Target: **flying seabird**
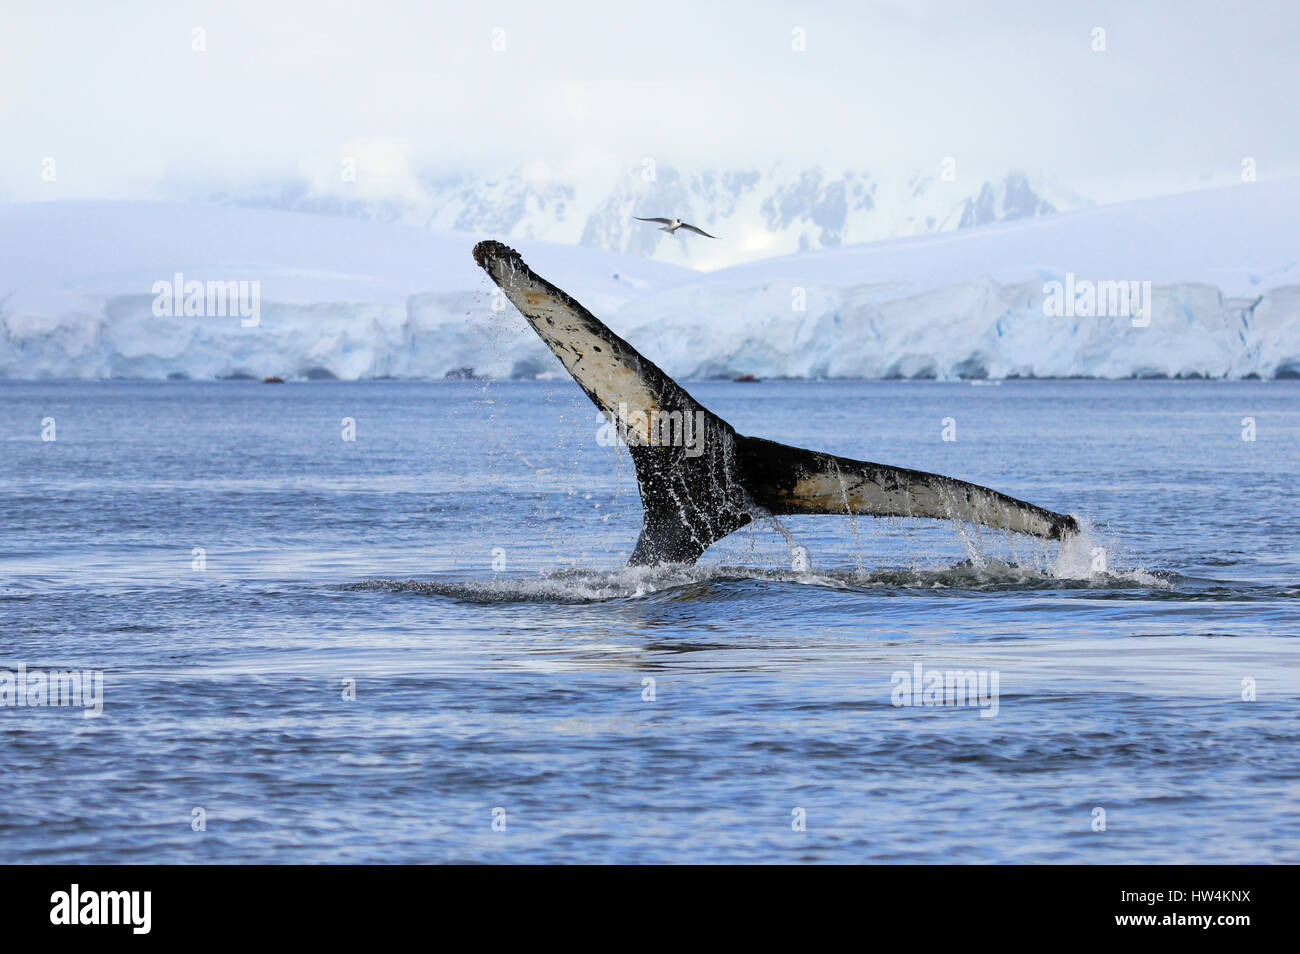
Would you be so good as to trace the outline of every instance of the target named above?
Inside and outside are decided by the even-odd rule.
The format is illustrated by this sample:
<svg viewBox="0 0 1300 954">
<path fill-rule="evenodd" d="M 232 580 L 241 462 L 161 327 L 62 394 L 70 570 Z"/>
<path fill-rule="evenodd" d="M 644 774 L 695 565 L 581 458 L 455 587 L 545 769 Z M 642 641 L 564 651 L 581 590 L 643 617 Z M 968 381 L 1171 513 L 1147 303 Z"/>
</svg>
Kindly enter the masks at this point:
<svg viewBox="0 0 1300 954">
<path fill-rule="evenodd" d="M 718 238 L 690 224 L 684 222 L 678 218 L 669 219 L 660 217 L 646 218 L 632 216 L 636 220 L 660 223 L 660 230 L 665 231 L 671 234 L 676 232 L 680 227 L 709 238 L 718 239 Z"/>
</svg>

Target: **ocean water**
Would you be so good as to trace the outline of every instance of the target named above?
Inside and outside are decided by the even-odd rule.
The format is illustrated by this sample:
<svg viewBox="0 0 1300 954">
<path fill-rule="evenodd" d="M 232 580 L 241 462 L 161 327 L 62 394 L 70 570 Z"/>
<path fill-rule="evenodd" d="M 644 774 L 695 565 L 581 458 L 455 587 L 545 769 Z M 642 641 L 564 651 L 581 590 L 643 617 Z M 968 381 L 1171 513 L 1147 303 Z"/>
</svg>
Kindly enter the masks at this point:
<svg viewBox="0 0 1300 954">
<path fill-rule="evenodd" d="M 1083 518 L 1088 532 L 1067 548 L 941 522 L 812 517 L 761 522 L 720 543 L 693 569 L 624 569 L 641 517 L 627 451 L 600 444 L 595 409 L 569 382 L 0 382 L 0 671 L 102 670 L 102 714 L 87 719 L 79 706 L 0 707 L 0 840 L 8 862 L 1300 862 L 1300 545 L 1296 539 L 1300 390 L 1294 382 L 835 382 L 693 383 L 689 390 L 744 433 L 968 479 Z M 987 692 L 976 700 L 915 696 L 900 687 L 917 673 L 974 672 Z"/>
</svg>

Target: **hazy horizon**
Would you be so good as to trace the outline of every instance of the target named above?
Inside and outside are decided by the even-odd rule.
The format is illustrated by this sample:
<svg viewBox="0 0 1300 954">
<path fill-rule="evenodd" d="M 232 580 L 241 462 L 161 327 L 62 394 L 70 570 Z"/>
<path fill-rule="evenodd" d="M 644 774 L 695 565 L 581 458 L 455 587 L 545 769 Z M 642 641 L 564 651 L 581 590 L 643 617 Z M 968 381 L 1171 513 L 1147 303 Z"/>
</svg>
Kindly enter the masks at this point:
<svg viewBox="0 0 1300 954">
<path fill-rule="evenodd" d="M 293 1 L 269 10 L 241 1 L 218 11 L 196 3 L 135 2 L 112 10 L 82 3 L 56 13 L 34 4 L 11 9 L 0 43 L 1 113 L 9 147 L 0 158 L 0 199 L 10 201 L 69 198 L 185 198 L 279 181 L 301 181 L 326 194 L 338 189 L 338 162 L 353 157 L 366 174 L 349 187 L 369 197 L 409 197 L 425 175 L 522 173 L 546 182 L 616 177 L 648 158 L 687 174 L 706 169 L 785 166 L 864 170 L 883 181 L 938 171 L 946 158 L 971 185 L 1017 168 L 1095 201 L 1108 202 L 1241 181 L 1243 162 L 1250 159 L 1260 180 L 1300 174 L 1300 129 L 1278 117 L 1299 83 L 1300 13 L 1292 3 L 1260 3 L 1230 10 L 1207 4 L 1094 5 L 1085 11 L 1045 11 L 1030 3 L 999 3 L 975 12 L 953 2 L 830 4 L 813 12 L 766 3 L 698 10 L 677 2 L 621 9 L 579 1 L 554 11 L 504 2 L 476 11 L 398 3 L 383 13 Z"/>
</svg>

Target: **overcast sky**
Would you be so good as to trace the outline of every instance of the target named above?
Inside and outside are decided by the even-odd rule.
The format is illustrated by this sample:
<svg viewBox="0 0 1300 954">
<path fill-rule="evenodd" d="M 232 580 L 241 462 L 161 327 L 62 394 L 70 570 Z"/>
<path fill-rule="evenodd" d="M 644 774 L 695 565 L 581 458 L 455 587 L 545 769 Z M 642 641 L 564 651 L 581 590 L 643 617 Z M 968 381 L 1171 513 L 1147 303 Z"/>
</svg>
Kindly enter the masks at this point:
<svg viewBox="0 0 1300 954">
<path fill-rule="evenodd" d="M 1240 179 L 1242 157 L 1254 157 L 1260 178 L 1300 173 L 1300 1 L 1244 3 L 872 2 L 825 3 L 597 2 L 464 3 L 422 2 L 27 2 L 4 0 L 0 32 L 0 199 L 157 196 L 189 184 L 236 187 L 258 179 L 316 175 L 352 154 L 383 171 L 367 180 L 399 192 L 413 169 L 529 169 L 539 176 L 630 165 L 647 156 L 679 168 L 764 167 L 778 161 L 865 169 L 881 177 L 937 168 L 950 155 L 963 168 L 1037 171 L 1095 198 L 1129 197 Z M 57 180 L 41 181 L 44 158 L 56 159 Z M 1105 52 L 1094 52 L 1096 27 L 1104 29 Z M 203 29 L 206 51 L 194 51 L 195 28 Z"/>
</svg>

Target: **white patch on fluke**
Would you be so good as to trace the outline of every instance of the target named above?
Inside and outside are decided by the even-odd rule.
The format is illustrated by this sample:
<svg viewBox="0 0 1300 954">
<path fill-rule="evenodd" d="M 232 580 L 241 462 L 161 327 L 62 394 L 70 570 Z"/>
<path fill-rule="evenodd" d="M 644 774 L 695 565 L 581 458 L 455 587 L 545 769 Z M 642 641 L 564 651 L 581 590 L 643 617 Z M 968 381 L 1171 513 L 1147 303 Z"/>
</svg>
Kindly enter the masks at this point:
<svg viewBox="0 0 1300 954">
<path fill-rule="evenodd" d="M 649 425 L 660 405 L 660 397 L 641 373 L 639 356 L 626 354 L 583 314 L 499 255 L 488 258 L 488 267 L 504 292 L 561 361 L 572 376 L 595 400 L 612 423 L 618 422 L 620 406 L 632 412 L 623 423 L 647 444 L 652 440 Z"/>
</svg>

